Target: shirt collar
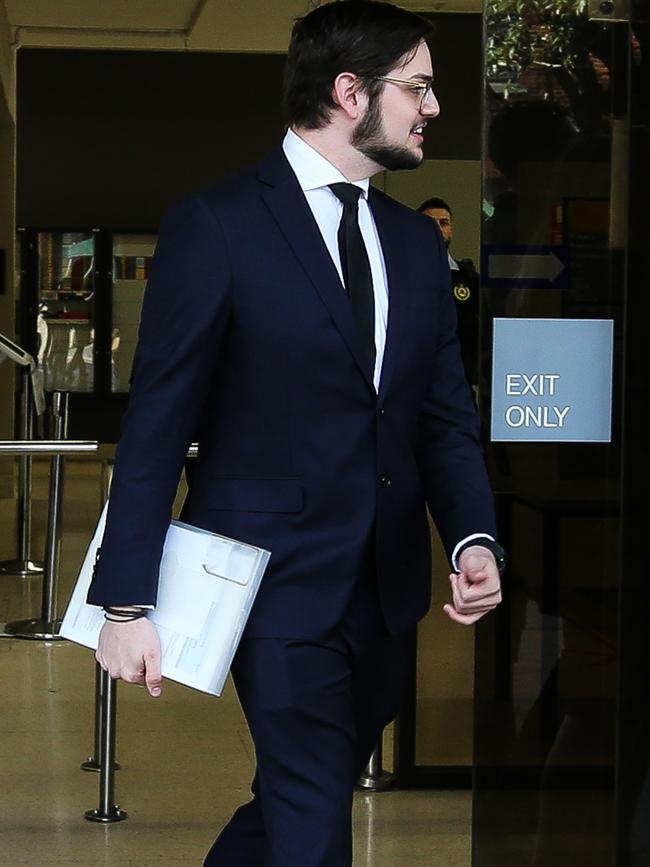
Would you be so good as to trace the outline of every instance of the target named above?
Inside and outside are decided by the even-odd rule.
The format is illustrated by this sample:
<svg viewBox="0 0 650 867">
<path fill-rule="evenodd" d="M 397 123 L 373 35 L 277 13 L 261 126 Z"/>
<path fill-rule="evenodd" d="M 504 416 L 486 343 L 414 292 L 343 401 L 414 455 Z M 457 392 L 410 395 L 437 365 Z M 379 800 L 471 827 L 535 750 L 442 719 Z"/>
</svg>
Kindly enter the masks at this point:
<svg viewBox="0 0 650 867">
<path fill-rule="evenodd" d="M 368 198 L 369 178 L 351 182 L 329 161 L 290 128 L 286 134 L 282 144 L 283 151 L 289 163 L 297 178 L 303 192 L 325 187 L 330 184 L 339 182 L 352 183 L 362 189 L 362 197 Z"/>
</svg>

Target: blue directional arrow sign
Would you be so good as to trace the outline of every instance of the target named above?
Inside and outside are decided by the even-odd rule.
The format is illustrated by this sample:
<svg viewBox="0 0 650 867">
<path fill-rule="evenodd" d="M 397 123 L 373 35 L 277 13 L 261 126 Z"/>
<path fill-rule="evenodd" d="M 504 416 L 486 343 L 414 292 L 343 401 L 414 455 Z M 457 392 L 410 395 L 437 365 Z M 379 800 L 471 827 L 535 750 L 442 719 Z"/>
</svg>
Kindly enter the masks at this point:
<svg viewBox="0 0 650 867">
<path fill-rule="evenodd" d="M 504 246 L 487 245 L 482 248 L 481 282 L 483 286 L 490 288 L 566 288 L 570 285 L 569 252 L 566 247 L 552 246 Z"/>
</svg>

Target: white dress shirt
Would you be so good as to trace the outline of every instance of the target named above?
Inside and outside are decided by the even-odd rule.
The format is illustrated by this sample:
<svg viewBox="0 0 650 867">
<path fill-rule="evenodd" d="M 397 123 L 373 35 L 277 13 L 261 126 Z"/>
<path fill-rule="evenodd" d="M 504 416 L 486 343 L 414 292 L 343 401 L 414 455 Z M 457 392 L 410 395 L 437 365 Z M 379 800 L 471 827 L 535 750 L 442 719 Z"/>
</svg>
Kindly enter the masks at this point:
<svg viewBox="0 0 650 867">
<path fill-rule="evenodd" d="M 374 332 L 376 352 L 374 375 L 374 387 L 378 391 L 386 340 L 389 294 L 385 263 L 375 223 L 368 202 L 369 178 L 351 182 L 331 163 L 293 131 L 289 129 L 283 141 L 283 150 L 299 182 L 341 280 L 341 291 L 345 291 L 337 234 L 343 211 L 343 204 L 329 188 L 332 183 L 353 183 L 361 189 L 358 208 L 359 227 L 366 247 L 371 270 L 374 296 L 375 316 L 375 327 Z"/>
</svg>

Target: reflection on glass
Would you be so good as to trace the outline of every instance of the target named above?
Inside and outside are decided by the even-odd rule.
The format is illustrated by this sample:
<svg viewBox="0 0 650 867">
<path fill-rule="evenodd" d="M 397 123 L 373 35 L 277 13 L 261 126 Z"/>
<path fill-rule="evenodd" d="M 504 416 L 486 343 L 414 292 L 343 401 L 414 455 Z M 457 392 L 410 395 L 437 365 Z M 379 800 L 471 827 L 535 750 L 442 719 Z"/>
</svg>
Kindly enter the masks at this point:
<svg viewBox="0 0 650 867">
<path fill-rule="evenodd" d="M 153 235 L 134 235 L 120 234 L 113 237 L 113 277 L 112 296 L 113 300 L 111 348 L 111 387 L 113 392 L 128 392 L 144 293 L 157 237 Z"/>
<path fill-rule="evenodd" d="M 611 444 L 560 442 L 493 442 L 488 455 L 511 555 L 505 604 L 491 623 L 477 632 L 476 725 L 477 791 L 474 806 L 474 867 L 562 867 L 574 864 L 608 867 L 615 863 L 614 788 L 620 564 L 621 405 L 616 394 Z M 625 276 L 621 202 L 626 179 L 617 174 L 627 146 L 620 126 L 626 109 L 624 95 L 636 42 L 627 24 L 588 20 L 585 4 L 551 0 L 489 0 L 487 14 L 484 201 L 482 277 L 483 416 L 489 418 L 490 358 L 492 317 L 615 320 L 615 370 L 620 371 Z M 510 262 L 507 274 L 491 275 L 489 262 L 497 253 Z"/>
<path fill-rule="evenodd" d="M 94 338 L 94 238 L 92 233 L 86 232 L 41 233 L 37 235 L 38 251 L 38 301 L 37 324 L 38 345 L 37 354 L 38 364 L 44 375 L 46 390 L 92 391 L 94 382 L 93 360 Z"/>
</svg>

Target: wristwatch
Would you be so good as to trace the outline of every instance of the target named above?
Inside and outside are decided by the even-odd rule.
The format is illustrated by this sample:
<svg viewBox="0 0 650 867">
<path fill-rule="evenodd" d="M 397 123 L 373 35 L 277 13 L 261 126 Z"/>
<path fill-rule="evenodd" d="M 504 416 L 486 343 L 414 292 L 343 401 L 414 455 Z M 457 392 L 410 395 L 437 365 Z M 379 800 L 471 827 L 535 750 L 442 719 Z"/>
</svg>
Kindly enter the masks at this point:
<svg viewBox="0 0 650 867">
<path fill-rule="evenodd" d="M 478 546 L 483 547 L 491 551 L 494 555 L 499 573 L 503 572 L 507 563 L 507 555 L 503 547 L 497 542 L 486 537 L 476 537 L 462 546 L 456 555 L 456 560 L 458 561 L 463 551 L 469 547 Z"/>
</svg>

